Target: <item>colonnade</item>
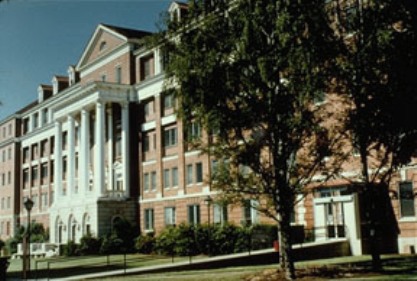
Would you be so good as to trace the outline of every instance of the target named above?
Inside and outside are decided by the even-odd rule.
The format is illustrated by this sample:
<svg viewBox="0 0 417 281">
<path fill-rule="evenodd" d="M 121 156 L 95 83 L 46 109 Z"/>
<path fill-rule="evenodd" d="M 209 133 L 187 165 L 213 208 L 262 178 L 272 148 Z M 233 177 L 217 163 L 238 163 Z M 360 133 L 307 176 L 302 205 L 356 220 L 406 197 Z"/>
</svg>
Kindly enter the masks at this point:
<svg viewBox="0 0 417 281">
<path fill-rule="evenodd" d="M 128 198 L 130 194 L 129 163 L 129 106 L 128 102 L 120 103 L 121 111 L 121 156 L 120 160 L 121 168 L 122 188 L 116 184 L 116 180 L 120 180 L 114 176 L 114 165 L 115 161 L 114 148 L 115 143 L 113 126 L 115 117 L 112 108 L 112 103 L 101 100 L 97 100 L 94 105 L 88 105 L 82 108 L 78 111 L 67 114 L 65 118 L 59 118 L 55 122 L 54 167 L 54 184 L 55 188 L 54 197 L 54 202 L 59 202 L 61 197 L 69 198 L 76 195 L 102 197 L 111 196 L 112 192 L 116 190 L 124 196 Z M 67 130 L 66 179 L 64 179 L 63 167 L 64 169 L 63 126 L 65 122 Z M 90 133 L 91 122 L 93 122 L 94 131 Z M 92 186 L 90 183 L 90 172 L 93 176 L 92 181 Z M 64 192 L 64 180 L 66 180 L 66 192 Z M 78 175 L 76 175 L 76 166 L 78 163 Z M 93 151 L 93 160 L 89 155 Z M 75 157 L 78 150 L 78 159 Z M 93 113 L 95 118 L 90 117 Z M 93 138 L 89 135 L 93 133 Z M 90 145 L 94 149 L 90 150 Z M 78 137 L 77 143 L 75 138 Z"/>
</svg>

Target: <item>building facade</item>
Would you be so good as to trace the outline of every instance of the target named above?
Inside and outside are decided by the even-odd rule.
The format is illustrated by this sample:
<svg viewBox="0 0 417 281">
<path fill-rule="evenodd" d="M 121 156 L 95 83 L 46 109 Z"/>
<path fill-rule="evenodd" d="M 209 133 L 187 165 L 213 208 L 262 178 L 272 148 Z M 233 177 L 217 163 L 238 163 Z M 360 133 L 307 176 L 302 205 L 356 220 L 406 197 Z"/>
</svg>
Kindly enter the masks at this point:
<svg viewBox="0 0 417 281">
<path fill-rule="evenodd" d="M 186 129 L 175 113 L 176 102 L 172 96 L 164 91 L 163 59 L 160 50 L 147 48 L 144 43 L 147 32 L 100 24 L 96 29 L 77 64 L 68 68 L 68 76 L 53 76 L 51 85 L 39 85 L 37 100 L 0 123 L 0 238 L 4 240 L 14 235 L 19 225 L 25 225 L 27 216 L 22 203 L 28 197 L 35 202 L 31 218 L 49 228 L 50 242 L 60 244 L 72 240 L 77 242 L 85 233 L 100 236 L 109 233 L 115 220 L 123 218 L 138 226 L 142 233 L 157 232 L 168 226 L 183 223 L 222 223 L 228 221 L 238 224 L 252 224 L 270 221 L 252 208 L 255 202 L 244 202 L 238 206 L 230 206 L 216 200 L 217 191 L 212 190 L 207 181 L 217 161 L 188 145 L 188 138 L 208 138 L 198 124 L 191 124 Z M 367 252 L 361 207 L 366 202 L 347 182 L 337 181 L 313 190 L 305 197 L 300 196 L 295 209 L 294 224 L 310 229 L 314 240 L 349 238 L 354 255 Z M 389 190 L 392 221 L 398 231 L 387 243 L 394 243 L 393 249 L 402 252 L 414 252 L 417 245 L 417 218 L 415 210 L 414 187 L 417 173 L 412 165 L 401 171 Z M 174 2 L 169 9 L 172 15 L 181 16 L 184 6 Z M 355 165 L 347 168 L 347 174 L 355 169 Z"/>
</svg>

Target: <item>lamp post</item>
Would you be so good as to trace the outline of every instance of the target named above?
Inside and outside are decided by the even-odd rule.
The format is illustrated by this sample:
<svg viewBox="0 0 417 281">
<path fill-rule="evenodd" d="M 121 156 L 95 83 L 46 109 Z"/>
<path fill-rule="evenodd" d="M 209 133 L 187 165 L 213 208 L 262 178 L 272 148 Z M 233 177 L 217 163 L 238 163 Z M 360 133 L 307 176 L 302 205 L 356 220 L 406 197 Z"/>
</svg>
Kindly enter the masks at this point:
<svg viewBox="0 0 417 281">
<path fill-rule="evenodd" d="M 210 248 L 211 240 L 211 233 L 210 216 L 210 211 L 211 205 L 213 201 L 209 194 L 204 200 L 205 204 L 207 205 L 208 223 L 208 256 L 212 255 L 211 254 L 211 246 Z"/>
<path fill-rule="evenodd" d="M 27 218 L 28 222 L 27 225 L 26 236 L 25 234 L 26 240 L 25 247 L 27 247 L 27 251 L 25 251 L 28 255 L 25 259 L 24 275 L 25 279 L 29 278 L 30 274 L 30 260 L 31 256 L 30 243 L 30 232 L 31 234 L 30 227 L 30 213 L 33 207 L 34 203 L 30 198 L 27 198 L 24 203 L 24 206 L 27 211 L 28 215 Z"/>
</svg>

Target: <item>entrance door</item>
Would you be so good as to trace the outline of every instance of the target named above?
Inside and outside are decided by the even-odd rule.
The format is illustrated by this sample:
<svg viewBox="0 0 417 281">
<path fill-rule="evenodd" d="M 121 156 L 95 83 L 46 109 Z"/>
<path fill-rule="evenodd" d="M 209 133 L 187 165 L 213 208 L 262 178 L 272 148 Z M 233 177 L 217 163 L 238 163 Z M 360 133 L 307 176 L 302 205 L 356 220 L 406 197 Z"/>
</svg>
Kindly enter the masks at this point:
<svg viewBox="0 0 417 281">
<path fill-rule="evenodd" d="M 342 201 L 337 201 L 329 200 L 331 201 L 325 204 L 325 216 L 327 235 L 328 238 L 341 238 L 346 237 L 345 231 L 344 210 L 344 205 Z"/>
</svg>

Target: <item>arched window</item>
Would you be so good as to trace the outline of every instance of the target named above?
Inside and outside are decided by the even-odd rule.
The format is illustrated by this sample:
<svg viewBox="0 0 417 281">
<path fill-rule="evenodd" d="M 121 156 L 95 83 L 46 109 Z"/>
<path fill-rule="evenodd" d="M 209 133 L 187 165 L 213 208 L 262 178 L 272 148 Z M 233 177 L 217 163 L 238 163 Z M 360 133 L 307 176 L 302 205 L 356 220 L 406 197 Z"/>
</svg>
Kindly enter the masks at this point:
<svg viewBox="0 0 417 281">
<path fill-rule="evenodd" d="M 107 42 L 106 41 L 102 41 L 100 44 L 99 50 L 102 51 L 107 47 Z"/>
</svg>

